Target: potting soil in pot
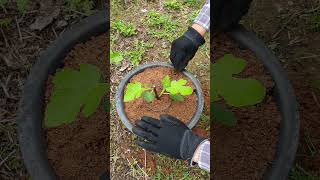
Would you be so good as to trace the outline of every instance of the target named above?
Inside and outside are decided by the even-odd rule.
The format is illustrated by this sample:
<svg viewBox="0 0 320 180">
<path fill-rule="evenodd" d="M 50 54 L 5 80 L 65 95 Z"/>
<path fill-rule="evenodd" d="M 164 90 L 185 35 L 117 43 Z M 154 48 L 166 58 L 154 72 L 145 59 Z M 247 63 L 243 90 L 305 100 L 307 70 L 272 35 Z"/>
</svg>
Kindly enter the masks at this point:
<svg viewBox="0 0 320 180">
<path fill-rule="evenodd" d="M 133 101 L 125 103 L 125 112 L 129 120 L 134 124 L 134 122 L 140 119 L 144 116 L 149 116 L 155 118 L 159 118 L 161 114 L 168 114 L 176 117 L 185 123 L 188 124 L 194 115 L 196 111 L 197 107 L 197 97 L 194 89 L 194 92 L 190 95 L 185 97 L 184 101 L 179 102 L 177 101 L 173 101 L 169 96 L 165 94 L 161 96 L 159 100 L 155 100 L 151 103 L 147 103 L 142 97 Z M 171 80 L 175 80 L 184 79 L 188 81 L 187 85 L 192 87 L 195 89 L 191 80 L 181 73 L 175 72 L 172 68 L 158 67 L 149 68 L 131 78 L 130 82 L 139 82 L 143 84 L 154 85 L 159 95 L 162 90 L 162 79 L 168 74 Z"/>
<path fill-rule="evenodd" d="M 218 180 L 227 180 L 232 179 L 241 180 L 262 179 L 263 175 L 274 159 L 278 140 L 279 124 L 281 117 L 276 105 L 275 101 L 272 96 L 272 89 L 274 86 L 271 76 L 267 73 L 260 61 L 251 51 L 245 50 L 240 50 L 236 44 L 225 36 L 220 34 L 218 37 L 213 37 L 211 44 L 212 49 L 211 54 L 213 57 L 213 62 L 226 54 L 230 53 L 237 57 L 244 59 L 247 61 L 246 69 L 237 77 L 250 78 L 256 79 L 263 83 L 267 90 L 267 94 L 263 102 L 257 105 L 249 107 L 235 108 L 232 109 L 236 116 L 238 121 L 235 127 L 227 127 L 217 123 L 213 124 L 211 134 L 213 146 L 213 152 L 212 157 L 213 165 L 212 169 L 213 173 L 213 179 Z"/>
<path fill-rule="evenodd" d="M 109 115 L 103 108 L 102 102 L 98 109 L 90 118 L 85 118 L 80 112 L 74 123 L 63 125 L 56 128 L 46 129 L 47 148 L 48 158 L 56 173 L 60 179 L 99 179 L 99 177 L 102 173 L 107 171 L 109 162 L 108 143 L 108 123 Z M 65 59 L 65 67 L 71 68 L 77 70 L 79 69 L 80 65 L 85 63 L 97 66 L 103 75 L 106 82 L 108 79 L 108 65 L 107 61 L 108 57 L 108 44 L 107 33 L 93 38 L 85 43 L 76 45 L 73 50 L 69 53 Z M 47 80 L 46 102 L 48 103 L 53 90 L 52 76 Z"/>
</svg>

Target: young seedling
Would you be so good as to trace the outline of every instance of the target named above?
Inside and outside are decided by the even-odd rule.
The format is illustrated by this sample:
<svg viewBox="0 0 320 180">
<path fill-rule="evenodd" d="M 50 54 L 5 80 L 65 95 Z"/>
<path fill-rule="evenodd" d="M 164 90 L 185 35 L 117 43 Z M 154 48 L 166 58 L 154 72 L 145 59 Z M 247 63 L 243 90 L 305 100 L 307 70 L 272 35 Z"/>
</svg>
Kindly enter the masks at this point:
<svg viewBox="0 0 320 180">
<path fill-rule="evenodd" d="M 171 81 L 169 76 L 167 74 L 162 81 L 162 90 L 159 95 L 157 91 L 155 87 L 156 86 L 148 87 L 148 85 L 143 85 L 142 83 L 138 82 L 129 83 L 125 92 L 124 98 L 124 102 L 129 102 L 139 98 L 142 96 L 145 101 L 150 103 L 156 99 L 160 99 L 162 95 L 169 95 L 172 100 L 175 101 L 183 101 L 185 96 L 192 95 L 193 91 L 192 87 L 188 86 L 186 86 L 187 82 L 188 81 L 183 79 L 175 80 Z"/>
</svg>

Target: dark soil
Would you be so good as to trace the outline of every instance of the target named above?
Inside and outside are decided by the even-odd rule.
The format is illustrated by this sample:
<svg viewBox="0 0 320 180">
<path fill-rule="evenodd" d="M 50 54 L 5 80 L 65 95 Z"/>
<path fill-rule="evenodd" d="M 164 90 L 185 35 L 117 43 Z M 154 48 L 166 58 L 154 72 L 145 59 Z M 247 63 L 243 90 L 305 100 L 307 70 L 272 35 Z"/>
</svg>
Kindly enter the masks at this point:
<svg viewBox="0 0 320 180">
<path fill-rule="evenodd" d="M 50 162 L 60 179 L 98 179 L 101 174 L 109 169 L 109 155 L 108 136 L 109 128 L 108 124 L 109 114 L 103 109 L 103 105 L 101 104 L 97 111 L 88 119 L 80 115 L 77 117 L 76 121 L 70 124 L 63 125 L 56 128 L 46 130 L 47 148 L 48 157 Z M 109 68 L 107 64 L 108 54 L 108 42 L 107 33 L 94 38 L 83 44 L 79 44 L 69 53 L 65 59 L 65 67 L 75 69 L 79 69 L 80 65 L 86 63 L 94 65 L 100 68 L 105 80 L 109 78 L 108 76 Z M 53 90 L 52 77 L 50 77 L 47 84 L 46 100 L 48 101 Z"/>
<path fill-rule="evenodd" d="M 212 128 L 211 134 L 213 146 L 213 154 L 212 158 L 213 164 L 213 179 L 217 180 L 234 179 L 240 180 L 261 179 L 264 173 L 274 158 L 276 149 L 278 135 L 279 123 L 281 118 L 274 100 L 270 94 L 273 86 L 273 82 L 270 76 L 265 70 L 263 66 L 255 56 L 250 51 L 244 50 L 240 50 L 233 42 L 223 35 L 219 35 L 211 39 L 211 54 L 214 61 L 221 57 L 225 54 L 230 53 L 247 61 L 247 66 L 244 72 L 239 75 L 241 77 L 249 77 L 254 78 L 262 82 L 267 87 L 267 95 L 262 103 L 255 106 L 242 108 L 234 108 L 232 109 L 238 120 L 238 122 L 235 127 L 226 127 L 219 124 L 215 123 Z"/>
<path fill-rule="evenodd" d="M 197 105 L 197 97 L 195 93 L 191 95 L 185 97 L 184 101 L 180 102 L 172 101 L 169 96 L 165 94 L 161 96 L 159 100 L 155 100 L 151 103 L 146 102 L 141 98 L 135 100 L 130 102 L 125 103 L 125 111 L 127 116 L 130 121 L 134 122 L 140 119 L 144 116 L 148 116 L 159 119 L 161 114 L 168 114 L 176 117 L 182 121 L 187 124 L 191 120 L 194 115 L 196 111 Z M 162 79 L 168 74 L 172 80 L 186 79 L 188 81 L 187 85 L 193 87 L 192 81 L 185 76 L 181 73 L 175 72 L 173 69 L 169 68 L 156 67 L 156 68 L 147 69 L 133 77 L 129 82 L 141 82 L 142 84 L 155 85 L 156 87 L 156 91 L 160 93 L 162 90 Z"/>
</svg>

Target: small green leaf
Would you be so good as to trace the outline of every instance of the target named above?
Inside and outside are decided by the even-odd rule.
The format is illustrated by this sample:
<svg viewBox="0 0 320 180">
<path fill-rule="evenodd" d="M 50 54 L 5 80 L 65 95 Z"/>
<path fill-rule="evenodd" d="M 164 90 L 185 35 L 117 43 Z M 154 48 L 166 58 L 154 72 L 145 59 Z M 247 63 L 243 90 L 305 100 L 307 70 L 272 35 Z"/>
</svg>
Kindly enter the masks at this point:
<svg viewBox="0 0 320 180">
<path fill-rule="evenodd" d="M 110 52 L 110 63 L 113 64 L 119 65 L 122 61 L 124 59 L 121 53 L 116 51 L 115 52 L 111 51 Z"/>
<path fill-rule="evenodd" d="M 230 111 L 226 109 L 219 105 L 211 103 L 211 112 L 209 112 L 213 114 L 213 117 L 214 121 L 219 123 L 223 125 L 230 126 L 235 126 L 237 122 L 236 118 L 233 112 Z"/>
<path fill-rule="evenodd" d="M 152 91 L 145 91 L 143 94 L 144 100 L 149 103 L 153 101 L 155 98 L 155 93 Z"/>
<path fill-rule="evenodd" d="M 170 98 L 175 101 L 181 101 L 179 102 L 184 101 L 184 97 L 182 95 L 176 94 L 170 94 Z"/>
<path fill-rule="evenodd" d="M 165 89 L 169 87 L 170 87 L 170 85 L 171 81 L 169 76 L 167 74 L 162 81 L 163 89 Z"/>
<path fill-rule="evenodd" d="M 140 82 L 136 82 L 134 83 L 129 83 L 127 86 L 127 88 L 125 92 L 124 98 L 124 102 L 129 102 L 134 100 L 140 97 L 141 97 L 142 93 L 147 89 L 143 88 L 142 84 Z"/>
</svg>

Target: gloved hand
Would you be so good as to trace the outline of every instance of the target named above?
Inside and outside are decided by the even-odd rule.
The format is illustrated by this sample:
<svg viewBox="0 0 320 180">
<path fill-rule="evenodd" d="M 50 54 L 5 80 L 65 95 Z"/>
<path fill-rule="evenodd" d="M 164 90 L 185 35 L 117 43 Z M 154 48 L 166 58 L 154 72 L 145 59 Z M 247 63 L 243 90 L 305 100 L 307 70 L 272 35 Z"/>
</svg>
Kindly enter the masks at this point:
<svg viewBox="0 0 320 180">
<path fill-rule="evenodd" d="M 219 30 L 225 31 L 229 30 L 238 24 L 241 19 L 248 11 L 252 0 L 214 0 L 213 3 L 213 27 Z"/>
<path fill-rule="evenodd" d="M 200 137 L 196 135 L 182 122 L 176 118 L 168 115 L 161 115 L 160 121 L 156 119 L 149 117 L 142 117 L 142 119 L 137 122 L 135 127 L 133 129 L 133 133 L 140 137 L 135 142 L 140 146 L 148 150 L 156 152 L 170 156 L 175 158 L 180 159 L 188 160 L 192 158 L 195 151 L 199 144 L 205 139 Z"/>
<path fill-rule="evenodd" d="M 187 31 L 185 32 L 183 36 L 180 37 L 172 42 L 170 57 L 170 59 L 174 67 L 177 71 L 182 71 L 187 65 L 189 61 L 193 58 L 199 47 L 205 43 L 205 41 L 201 34 L 198 33 L 194 28 L 190 27 L 189 27 Z"/>
</svg>

